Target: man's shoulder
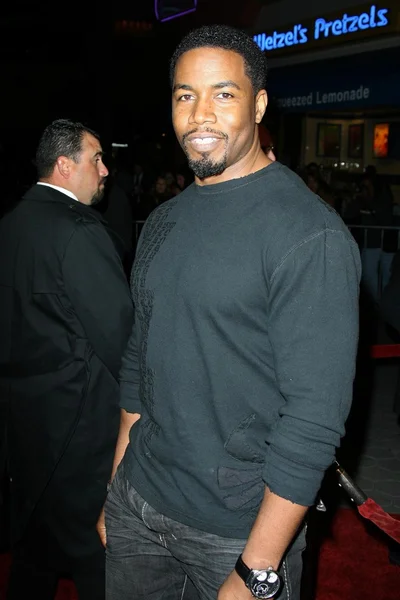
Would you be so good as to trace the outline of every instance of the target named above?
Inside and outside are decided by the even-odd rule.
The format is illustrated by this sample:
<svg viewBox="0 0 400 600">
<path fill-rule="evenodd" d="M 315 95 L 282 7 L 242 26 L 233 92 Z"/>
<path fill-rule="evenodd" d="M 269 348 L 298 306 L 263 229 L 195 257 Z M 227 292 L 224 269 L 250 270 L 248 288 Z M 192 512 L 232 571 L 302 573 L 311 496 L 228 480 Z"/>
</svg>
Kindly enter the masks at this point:
<svg viewBox="0 0 400 600">
<path fill-rule="evenodd" d="M 33 217 L 37 216 L 38 219 L 53 220 L 61 226 L 74 227 L 77 223 L 88 224 L 99 224 L 102 217 L 92 208 L 83 204 L 66 194 L 45 186 L 35 185 L 25 194 L 20 205 L 24 205 L 25 211 L 31 213 Z"/>
<path fill-rule="evenodd" d="M 335 209 L 310 190 L 298 175 L 278 162 L 270 172 L 266 168 L 266 175 L 260 192 L 265 200 L 264 209 L 265 218 L 271 228 L 283 230 L 288 234 L 289 238 L 293 235 L 306 237 L 320 231 L 328 230 L 341 232 L 351 238 L 351 234 L 340 216 Z"/>
<path fill-rule="evenodd" d="M 8 231 L 12 230 L 16 236 L 26 240 L 37 241 L 39 246 L 43 244 L 63 247 L 75 232 L 91 226 L 104 230 L 100 215 L 96 215 L 94 209 L 87 210 L 88 207 L 82 207 L 76 199 L 66 197 L 63 201 L 48 201 L 49 194 L 46 189 L 44 198 L 39 186 L 33 186 L 22 198 L 19 202 L 1 221 L 1 225 Z"/>
<path fill-rule="evenodd" d="M 261 247 L 267 261 L 268 267 L 271 273 L 288 256 L 298 249 L 312 247 L 315 252 L 323 251 L 323 247 L 329 239 L 350 255 L 357 251 L 354 239 L 345 223 L 335 210 L 310 190 L 298 175 L 282 165 L 274 163 L 270 171 L 268 166 L 256 181 L 256 185 L 249 195 L 252 203 L 251 210 L 251 220 L 254 231 L 253 242 Z"/>
</svg>

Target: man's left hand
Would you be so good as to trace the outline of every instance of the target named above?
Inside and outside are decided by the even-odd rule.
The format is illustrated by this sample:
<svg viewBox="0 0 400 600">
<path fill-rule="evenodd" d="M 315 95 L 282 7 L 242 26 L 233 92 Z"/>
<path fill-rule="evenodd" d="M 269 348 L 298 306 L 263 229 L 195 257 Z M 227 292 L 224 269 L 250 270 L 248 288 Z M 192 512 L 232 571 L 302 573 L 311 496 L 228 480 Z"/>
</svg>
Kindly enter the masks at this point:
<svg viewBox="0 0 400 600">
<path fill-rule="evenodd" d="M 219 590 L 217 600 L 254 600 L 252 595 L 248 588 L 245 585 L 243 581 L 236 572 L 237 571 L 232 571 L 223 584 Z"/>
</svg>

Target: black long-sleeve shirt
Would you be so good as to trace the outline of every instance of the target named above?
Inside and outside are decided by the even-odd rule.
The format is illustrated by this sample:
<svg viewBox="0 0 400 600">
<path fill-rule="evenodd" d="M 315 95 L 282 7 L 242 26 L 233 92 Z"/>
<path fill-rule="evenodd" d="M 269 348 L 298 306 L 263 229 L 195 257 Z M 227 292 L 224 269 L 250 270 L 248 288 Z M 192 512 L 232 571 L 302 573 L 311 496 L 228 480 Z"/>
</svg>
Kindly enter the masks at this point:
<svg viewBox="0 0 400 600">
<path fill-rule="evenodd" d="M 130 482 L 155 510 L 190 526 L 229 537 L 247 537 L 262 500 L 265 484 L 276 494 L 304 506 L 313 504 L 326 468 L 332 463 L 351 403 L 358 333 L 359 251 L 353 239 L 338 215 L 310 191 L 297 176 L 277 162 L 249 176 L 214 185 L 191 187 L 153 212 L 144 226 L 131 279 L 136 318 L 121 372 L 121 406 L 129 412 L 140 412 L 141 418 L 132 428 L 124 461 Z"/>
</svg>

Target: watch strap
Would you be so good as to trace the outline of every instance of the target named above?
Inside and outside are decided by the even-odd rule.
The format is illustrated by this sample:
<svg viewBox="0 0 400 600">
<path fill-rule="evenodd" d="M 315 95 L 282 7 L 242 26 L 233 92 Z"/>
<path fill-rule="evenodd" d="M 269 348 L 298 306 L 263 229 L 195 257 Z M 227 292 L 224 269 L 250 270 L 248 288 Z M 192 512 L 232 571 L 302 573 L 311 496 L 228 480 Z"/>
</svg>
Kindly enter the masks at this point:
<svg viewBox="0 0 400 600">
<path fill-rule="evenodd" d="M 240 554 L 235 565 L 235 570 L 255 598 L 265 599 L 272 598 L 279 592 L 282 582 L 278 572 L 271 567 L 258 570 L 250 569 L 244 562 Z"/>
<path fill-rule="evenodd" d="M 236 564 L 235 565 L 235 569 L 237 573 L 246 584 L 248 579 L 248 578 L 251 572 L 251 571 L 244 562 L 242 558 L 242 555 L 240 555 L 237 560 Z"/>
</svg>

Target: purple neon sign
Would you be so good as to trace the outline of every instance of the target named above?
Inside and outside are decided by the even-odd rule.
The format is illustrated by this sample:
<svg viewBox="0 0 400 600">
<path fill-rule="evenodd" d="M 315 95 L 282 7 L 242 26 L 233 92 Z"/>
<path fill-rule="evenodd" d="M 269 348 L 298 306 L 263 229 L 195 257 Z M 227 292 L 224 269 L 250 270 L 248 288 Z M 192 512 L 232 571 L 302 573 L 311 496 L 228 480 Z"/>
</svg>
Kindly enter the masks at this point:
<svg viewBox="0 0 400 600">
<path fill-rule="evenodd" d="M 196 11 L 198 0 L 168 0 L 154 0 L 154 10 L 156 18 L 161 22 L 165 22 L 188 14 Z"/>
</svg>

